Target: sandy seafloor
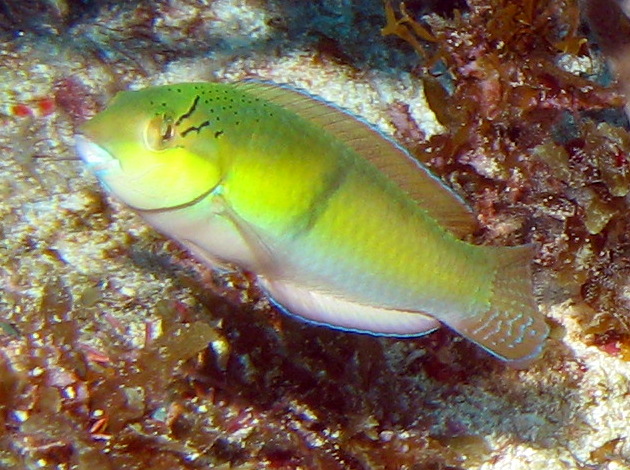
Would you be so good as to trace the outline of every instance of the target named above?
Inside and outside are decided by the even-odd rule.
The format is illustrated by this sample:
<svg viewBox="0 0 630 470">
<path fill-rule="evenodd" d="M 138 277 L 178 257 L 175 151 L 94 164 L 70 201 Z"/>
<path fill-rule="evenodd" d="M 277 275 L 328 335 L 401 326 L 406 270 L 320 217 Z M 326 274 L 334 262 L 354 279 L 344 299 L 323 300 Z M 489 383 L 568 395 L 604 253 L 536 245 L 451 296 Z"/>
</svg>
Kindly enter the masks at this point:
<svg viewBox="0 0 630 470">
<path fill-rule="evenodd" d="M 137 460 L 168 454 L 164 468 L 405 468 L 528 469 L 630 469 L 630 363 L 584 342 L 570 299 L 543 303 L 540 308 L 555 324 L 544 355 L 526 370 L 513 371 L 445 330 L 418 340 L 378 339 L 316 328 L 274 313 L 253 287 L 207 272 L 146 226 L 136 215 L 103 194 L 94 177 L 73 156 L 74 127 L 96 112 L 117 90 L 190 80 L 236 80 L 243 77 L 258 77 L 299 86 L 347 108 L 391 133 L 395 130 L 388 110 L 395 102 L 409 103 L 413 119 L 428 137 L 442 130 L 425 103 L 420 81 L 409 73 L 419 59 L 399 42 L 381 40 L 382 6 L 377 0 L 363 2 L 360 8 L 348 1 L 286 2 L 223 0 L 200 2 L 176 0 L 147 7 L 104 3 L 64 24 L 69 14 L 63 2 L 45 2 L 39 27 L 24 19 L 23 34 L 6 34 L 0 46 L 0 231 L 0 322 L 0 363 L 3 367 L 0 386 L 0 468 L 163 468 L 154 462 L 138 465 Z M 188 361 L 153 361 L 151 368 L 167 367 L 157 386 L 150 389 L 117 367 L 136 358 L 169 333 L 184 331 L 209 324 L 202 337 L 213 342 L 204 359 L 202 342 L 175 356 Z M 67 343 L 51 343 L 49 329 L 60 323 L 75 328 Z M 346 61 L 321 53 L 321 44 L 333 36 L 340 41 Z M 59 358 L 77 348 L 87 372 L 78 373 Z M 274 339 L 249 351 L 243 336 L 253 334 Z M 464 372 L 448 361 L 471 355 Z M 439 354 L 441 369 L 430 368 L 428 354 Z M 124 389 L 126 399 L 108 401 L 108 396 Z M 162 315 L 182 314 L 167 327 Z M 217 295 L 203 294 L 201 277 Z M 136 436 L 147 438 L 145 451 Z M 279 441 L 270 452 L 270 436 Z"/>
</svg>

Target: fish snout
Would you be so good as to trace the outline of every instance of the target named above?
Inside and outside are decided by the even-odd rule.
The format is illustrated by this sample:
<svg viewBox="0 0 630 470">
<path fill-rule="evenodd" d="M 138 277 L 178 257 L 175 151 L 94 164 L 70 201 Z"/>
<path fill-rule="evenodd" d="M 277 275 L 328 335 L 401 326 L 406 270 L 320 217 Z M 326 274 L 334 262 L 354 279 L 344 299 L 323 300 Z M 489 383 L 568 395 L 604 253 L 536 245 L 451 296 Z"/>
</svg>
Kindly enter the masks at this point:
<svg viewBox="0 0 630 470">
<path fill-rule="evenodd" d="M 75 134 L 75 148 L 78 155 L 92 172 L 99 176 L 105 172 L 113 170 L 120 170 L 120 161 L 114 157 L 105 149 L 81 134 Z"/>
</svg>

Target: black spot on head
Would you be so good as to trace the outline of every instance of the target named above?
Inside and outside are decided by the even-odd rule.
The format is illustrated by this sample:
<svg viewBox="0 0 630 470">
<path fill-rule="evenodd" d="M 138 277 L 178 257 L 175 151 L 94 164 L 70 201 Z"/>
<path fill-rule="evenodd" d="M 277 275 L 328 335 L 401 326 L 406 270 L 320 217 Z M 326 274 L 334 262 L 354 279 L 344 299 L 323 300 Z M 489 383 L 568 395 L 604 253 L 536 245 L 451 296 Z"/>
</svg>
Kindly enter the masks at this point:
<svg viewBox="0 0 630 470">
<path fill-rule="evenodd" d="M 221 136 L 222 134 L 223 136 L 224 131 L 222 130 L 218 131 L 217 130 L 214 134 L 214 137 L 217 138 Z"/>
</svg>

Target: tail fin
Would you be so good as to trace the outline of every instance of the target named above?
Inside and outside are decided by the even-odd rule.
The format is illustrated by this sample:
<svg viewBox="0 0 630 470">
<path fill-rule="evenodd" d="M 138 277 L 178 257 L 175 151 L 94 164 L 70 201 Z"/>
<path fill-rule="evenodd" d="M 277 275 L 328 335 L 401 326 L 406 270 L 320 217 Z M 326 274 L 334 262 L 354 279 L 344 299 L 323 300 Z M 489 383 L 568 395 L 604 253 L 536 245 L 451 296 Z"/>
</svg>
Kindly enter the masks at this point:
<svg viewBox="0 0 630 470">
<path fill-rule="evenodd" d="M 525 366 L 540 353 L 550 330 L 538 308 L 533 293 L 531 277 L 532 246 L 522 246 L 521 247 L 493 248 L 492 256 L 499 256 L 499 262 L 494 278 L 489 310 L 466 318 L 453 327 L 460 333 L 501 359 L 512 362 L 515 367 Z"/>
</svg>

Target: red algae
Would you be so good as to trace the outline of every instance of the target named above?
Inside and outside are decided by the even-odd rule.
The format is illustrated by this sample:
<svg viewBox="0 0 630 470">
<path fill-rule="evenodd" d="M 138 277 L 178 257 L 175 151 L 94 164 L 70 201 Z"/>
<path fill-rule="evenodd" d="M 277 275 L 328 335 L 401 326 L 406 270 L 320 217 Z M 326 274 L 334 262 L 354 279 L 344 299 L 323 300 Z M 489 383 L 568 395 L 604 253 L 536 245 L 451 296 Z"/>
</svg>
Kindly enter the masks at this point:
<svg viewBox="0 0 630 470">
<path fill-rule="evenodd" d="M 70 115 L 73 121 L 77 123 L 85 121 L 89 117 L 95 114 L 97 106 L 93 95 L 81 81 L 74 77 L 67 77 L 58 81 L 55 85 L 53 90 L 54 94 L 54 101 L 59 108 Z"/>
</svg>

